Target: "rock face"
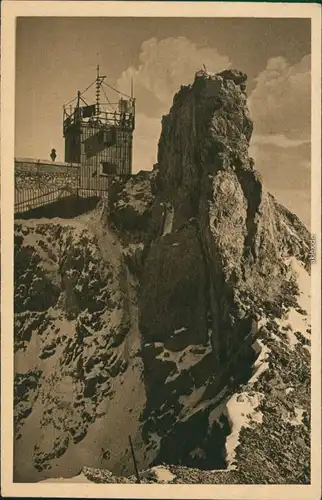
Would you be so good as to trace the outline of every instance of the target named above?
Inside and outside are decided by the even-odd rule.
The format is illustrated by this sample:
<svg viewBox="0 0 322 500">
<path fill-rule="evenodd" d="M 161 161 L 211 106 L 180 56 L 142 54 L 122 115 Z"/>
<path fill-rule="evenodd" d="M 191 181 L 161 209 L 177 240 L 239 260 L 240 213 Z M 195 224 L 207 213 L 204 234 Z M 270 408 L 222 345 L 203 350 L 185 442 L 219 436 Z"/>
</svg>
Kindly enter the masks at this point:
<svg viewBox="0 0 322 500">
<path fill-rule="evenodd" d="M 267 192 L 248 152 L 253 126 L 247 107 L 246 75 L 234 69 L 214 75 L 198 71 L 193 84 L 180 89 L 167 116 L 163 117 L 157 164 L 151 173 L 143 172 L 129 179 L 114 178 L 109 185 L 108 202 L 102 202 L 95 211 L 71 220 L 16 221 L 15 244 L 15 321 L 16 407 L 15 478 L 19 481 L 33 481 L 58 476 L 74 476 L 83 467 L 110 469 L 103 477 L 125 476 L 133 473 L 127 438 L 131 433 L 141 470 L 164 463 L 171 464 L 172 482 L 308 483 L 310 479 L 309 463 L 310 413 L 309 233 L 300 221 Z M 208 472 L 226 468 L 226 472 Z"/>
<path fill-rule="evenodd" d="M 90 465 L 103 466 L 111 459 L 116 471 L 121 472 L 118 462 L 123 460 L 118 450 L 123 450 L 127 456 L 124 460 L 128 464 L 130 456 L 123 427 L 136 439 L 140 413 L 145 404 L 145 390 L 142 381 L 142 361 L 138 355 L 140 347 L 136 293 L 137 284 L 124 262 L 126 248 L 121 252 L 118 239 L 111 230 L 106 231 L 102 222 L 102 210 L 98 209 L 88 215 L 72 220 L 37 220 L 16 222 L 15 243 L 15 317 L 15 371 L 15 427 L 16 431 L 15 460 L 16 477 L 21 480 L 33 481 L 48 475 L 72 474 L 87 461 L 90 453 Z M 106 439 L 104 433 L 111 437 Z"/>
</svg>

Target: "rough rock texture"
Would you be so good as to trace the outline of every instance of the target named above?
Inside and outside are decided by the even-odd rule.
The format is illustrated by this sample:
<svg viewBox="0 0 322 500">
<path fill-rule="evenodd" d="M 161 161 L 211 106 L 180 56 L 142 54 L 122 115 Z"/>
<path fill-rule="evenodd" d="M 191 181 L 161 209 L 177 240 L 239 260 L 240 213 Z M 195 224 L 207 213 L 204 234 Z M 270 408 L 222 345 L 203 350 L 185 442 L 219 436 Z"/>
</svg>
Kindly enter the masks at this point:
<svg viewBox="0 0 322 500">
<path fill-rule="evenodd" d="M 135 482 L 127 440 L 131 433 L 141 470 L 147 470 L 145 482 L 164 481 L 150 474 L 150 467 L 167 462 L 172 482 L 243 483 L 310 483 L 310 395 L 309 233 L 299 220 L 267 193 L 248 151 L 253 126 L 246 104 L 246 75 L 236 70 L 228 70 L 216 75 L 198 72 L 192 85 L 180 89 L 167 116 L 163 117 L 157 164 L 151 173 L 142 172 L 129 179 L 114 178 L 109 185 L 108 202 L 102 202 L 96 211 L 73 220 L 16 221 L 15 258 L 16 436 L 15 479 L 31 481 L 60 476 L 72 477 L 84 467 L 83 474 L 95 482 Z"/>
<path fill-rule="evenodd" d="M 126 434 L 117 431 L 118 425 L 136 437 L 140 412 L 145 403 L 145 390 L 142 381 L 142 361 L 137 354 L 140 348 L 136 294 L 137 283 L 128 270 L 116 236 L 110 231 L 104 229 L 101 219 L 101 208 L 90 214 L 73 220 L 48 220 L 16 221 L 15 238 L 15 372 L 15 427 L 16 431 L 15 460 L 16 477 L 20 480 L 34 481 L 47 474 L 72 474 L 90 459 L 90 465 L 103 466 L 107 463 L 120 473 L 119 462 L 129 463 L 129 453 Z M 111 434 L 111 427 L 117 432 Z"/>
</svg>

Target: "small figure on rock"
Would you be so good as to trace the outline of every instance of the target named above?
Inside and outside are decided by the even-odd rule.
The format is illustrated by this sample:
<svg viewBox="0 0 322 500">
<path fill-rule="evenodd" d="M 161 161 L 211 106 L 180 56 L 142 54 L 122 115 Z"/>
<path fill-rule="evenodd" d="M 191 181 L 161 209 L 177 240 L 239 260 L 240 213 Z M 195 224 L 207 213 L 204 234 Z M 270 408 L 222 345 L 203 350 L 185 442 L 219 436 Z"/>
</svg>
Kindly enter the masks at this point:
<svg viewBox="0 0 322 500">
<path fill-rule="evenodd" d="M 51 152 L 50 156 L 53 162 L 54 162 L 57 156 L 56 151 L 54 148 L 51 150 Z"/>
</svg>

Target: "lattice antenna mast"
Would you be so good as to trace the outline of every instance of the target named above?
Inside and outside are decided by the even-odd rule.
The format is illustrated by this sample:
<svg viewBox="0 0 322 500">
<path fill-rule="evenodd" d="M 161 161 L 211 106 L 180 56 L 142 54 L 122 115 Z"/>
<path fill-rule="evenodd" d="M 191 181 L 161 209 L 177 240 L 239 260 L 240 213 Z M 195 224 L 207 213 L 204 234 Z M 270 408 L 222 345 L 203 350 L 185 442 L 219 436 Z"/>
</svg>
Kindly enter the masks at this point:
<svg viewBox="0 0 322 500">
<path fill-rule="evenodd" d="M 100 110 L 100 87 L 99 70 L 99 65 L 97 65 L 97 70 L 96 87 L 96 114 L 98 117 Z"/>
<path fill-rule="evenodd" d="M 102 83 L 106 77 L 107 76 L 101 76 L 99 73 L 99 65 L 97 65 L 97 69 L 96 86 L 96 116 L 99 116 L 100 112 L 100 91 Z"/>
</svg>

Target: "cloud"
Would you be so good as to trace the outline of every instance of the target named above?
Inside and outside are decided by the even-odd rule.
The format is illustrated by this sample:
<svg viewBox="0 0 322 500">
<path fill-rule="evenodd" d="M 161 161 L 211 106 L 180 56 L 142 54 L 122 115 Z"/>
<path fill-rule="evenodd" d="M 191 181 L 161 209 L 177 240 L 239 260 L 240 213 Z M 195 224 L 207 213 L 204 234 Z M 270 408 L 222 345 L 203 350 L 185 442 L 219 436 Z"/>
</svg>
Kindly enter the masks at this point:
<svg viewBox="0 0 322 500">
<path fill-rule="evenodd" d="M 290 148 L 295 147 L 302 146 L 306 147 L 311 145 L 311 142 L 305 139 L 291 139 L 287 137 L 283 134 L 261 135 L 256 134 L 252 136 L 252 143 L 257 145 L 264 144 L 268 144 L 282 148 Z"/>
<path fill-rule="evenodd" d="M 281 136 L 285 136 L 285 138 L 297 140 L 310 140 L 311 106 L 311 59 L 309 55 L 306 55 L 297 63 L 293 65 L 289 64 L 286 59 L 279 57 L 269 59 L 266 68 L 256 79 L 256 85 L 249 99 L 249 105 L 255 126 L 255 133 L 264 136 L 270 135 Z"/>
<path fill-rule="evenodd" d="M 141 170 L 151 170 L 156 160 L 157 146 L 161 131 L 161 118 L 151 118 L 142 113 L 137 113 L 136 118 L 136 128 L 134 132 L 133 151 L 133 173 L 136 173 Z"/>
<path fill-rule="evenodd" d="M 283 58 L 270 59 L 265 70 L 257 78 L 255 87 L 250 97 L 250 106 L 255 125 L 255 132 L 251 144 L 250 152 L 255 159 L 257 168 L 263 173 L 264 180 L 269 190 L 281 193 L 280 200 L 288 205 L 288 192 L 295 200 L 294 193 L 305 191 L 310 197 L 310 59 L 307 55 L 298 63 L 292 66 Z M 210 71 L 217 72 L 232 65 L 227 56 L 219 54 L 215 48 L 198 47 L 185 37 L 160 39 L 152 38 L 142 44 L 137 66 L 131 66 L 122 73 L 117 83 L 119 89 L 128 93 L 132 76 L 134 80 L 135 94 L 137 101 L 136 129 L 134 135 L 133 171 L 150 170 L 156 161 L 158 142 L 161 130 L 161 116 L 169 111 L 174 95 L 182 85 L 193 81 L 194 74 L 204 63 Z M 307 219 L 307 210 L 308 202 L 304 201 L 305 207 L 298 207 L 298 214 Z"/>
<path fill-rule="evenodd" d="M 308 224 L 310 211 L 311 187 L 311 177 L 310 148 L 304 147 L 300 145 L 286 148 L 270 144 L 251 144 L 250 149 L 250 154 L 255 158 L 256 169 L 260 171 L 262 175 L 264 184 L 268 191 L 276 195 L 280 202 L 286 206 L 299 216 L 301 220 Z"/>
<path fill-rule="evenodd" d="M 179 90 L 181 85 L 189 84 L 193 81 L 195 72 L 205 64 L 209 71 L 217 72 L 231 66 L 231 62 L 227 56 L 219 54 L 217 49 L 209 47 L 198 47 L 185 37 L 170 38 L 159 40 L 152 38 L 142 43 L 137 66 L 131 66 L 123 72 L 117 82 L 118 89 L 127 94 L 131 86 L 131 81 L 133 77 L 135 94 L 137 104 L 136 127 L 134 134 L 134 149 L 133 168 L 134 172 L 143 169 L 151 169 L 156 160 L 157 152 L 157 146 L 161 130 L 161 117 L 168 112 L 171 106 L 174 94 Z"/>
<path fill-rule="evenodd" d="M 271 192 L 276 198 L 276 199 L 292 212 L 298 216 L 301 221 L 305 224 L 308 229 L 310 229 L 311 223 L 311 201 L 310 192 L 306 190 L 296 189 L 281 189 L 275 188 Z"/>
<path fill-rule="evenodd" d="M 301 146 L 287 148 L 283 148 L 270 144 L 252 144 L 251 142 L 249 153 L 255 160 L 256 166 L 263 174 L 271 186 L 278 187 L 285 189 L 292 188 L 301 188 L 305 189 L 310 188 L 310 148 Z"/>
<path fill-rule="evenodd" d="M 135 88 L 135 94 L 141 94 L 144 89 L 147 103 L 138 99 L 138 101 L 141 111 L 149 111 L 150 99 L 156 99 L 163 112 L 167 111 L 172 101 L 174 94 L 180 89 L 180 85 L 184 85 L 193 81 L 195 72 L 201 68 L 204 63 L 210 71 L 219 71 L 231 66 L 231 62 L 227 56 L 219 54 L 216 48 L 208 47 L 199 47 L 185 37 L 171 37 L 159 40 L 156 38 L 150 38 L 142 43 L 139 58 L 139 62 L 137 66 L 131 66 L 124 71 L 120 77 L 117 83 L 119 89 L 124 92 L 128 92 L 130 87 L 131 78 L 133 77 Z"/>
<path fill-rule="evenodd" d="M 311 176 L 311 144 L 310 140 L 311 128 L 311 63 L 310 56 L 306 55 L 298 63 L 291 65 L 282 57 L 272 58 L 268 60 L 266 68 L 255 80 L 255 87 L 249 98 L 248 102 L 254 125 L 254 133 L 250 146 L 250 153 L 255 159 L 257 169 L 262 173 L 264 182 L 268 190 L 273 194 L 286 206 L 295 213 L 309 226 L 310 222 Z"/>
</svg>

